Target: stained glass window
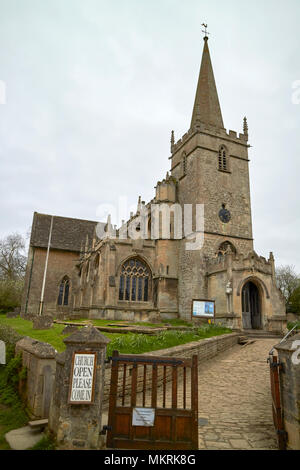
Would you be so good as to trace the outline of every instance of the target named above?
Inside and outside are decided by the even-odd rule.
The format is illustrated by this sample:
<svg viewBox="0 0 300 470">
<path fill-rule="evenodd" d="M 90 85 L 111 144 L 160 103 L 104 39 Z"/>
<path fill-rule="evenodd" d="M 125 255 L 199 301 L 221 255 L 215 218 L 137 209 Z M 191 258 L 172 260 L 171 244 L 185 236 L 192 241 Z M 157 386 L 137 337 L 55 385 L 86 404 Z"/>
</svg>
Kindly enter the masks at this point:
<svg viewBox="0 0 300 470">
<path fill-rule="evenodd" d="M 150 282 L 151 278 L 150 271 L 146 264 L 139 259 L 135 258 L 131 258 L 130 260 L 126 261 L 123 265 L 121 269 L 119 289 L 119 300 L 123 300 L 135 302 L 136 301 L 145 301 L 145 302 L 149 300 Z"/>
<path fill-rule="evenodd" d="M 69 298 L 70 282 L 68 277 L 64 277 L 60 284 L 59 291 L 58 301 L 58 305 L 62 305 L 67 306 L 69 302 Z"/>
</svg>

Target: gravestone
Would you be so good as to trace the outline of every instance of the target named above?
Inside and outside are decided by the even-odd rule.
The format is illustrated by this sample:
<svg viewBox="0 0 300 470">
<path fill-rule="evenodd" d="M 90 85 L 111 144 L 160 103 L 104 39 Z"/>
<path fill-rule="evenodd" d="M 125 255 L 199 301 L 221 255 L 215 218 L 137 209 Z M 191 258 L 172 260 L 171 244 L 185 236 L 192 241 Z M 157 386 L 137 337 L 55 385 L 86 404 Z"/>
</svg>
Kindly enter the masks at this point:
<svg viewBox="0 0 300 470">
<path fill-rule="evenodd" d="M 33 329 L 42 330 L 44 330 L 52 328 L 53 324 L 53 318 L 51 315 L 47 314 L 43 315 L 39 315 L 34 317 L 33 320 Z"/>
<path fill-rule="evenodd" d="M 18 307 L 13 310 L 14 311 L 8 312 L 6 314 L 6 318 L 15 318 L 19 316 L 20 314 L 20 308 Z"/>
<path fill-rule="evenodd" d="M 4 342 L 4 341 L 1 340 L 0 343 L 0 365 L 5 365 L 6 363 L 6 346 Z"/>
<path fill-rule="evenodd" d="M 68 325 L 62 330 L 61 334 L 64 335 L 71 334 L 78 330 L 78 327 L 74 325 Z"/>
</svg>

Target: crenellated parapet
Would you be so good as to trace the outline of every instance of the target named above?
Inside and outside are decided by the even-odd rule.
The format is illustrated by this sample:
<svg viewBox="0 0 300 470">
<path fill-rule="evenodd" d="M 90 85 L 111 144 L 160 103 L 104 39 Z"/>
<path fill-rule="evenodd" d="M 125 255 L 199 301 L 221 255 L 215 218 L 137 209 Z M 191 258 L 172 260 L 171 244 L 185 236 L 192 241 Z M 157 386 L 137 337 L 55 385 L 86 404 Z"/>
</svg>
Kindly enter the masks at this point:
<svg viewBox="0 0 300 470">
<path fill-rule="evenodd" d="M 263 257 L 256 254 L 254 250 L 245 256 L 241 254 L 237 255 L 232 253 L 225 253 L 224 255 L 211 259 L 206 260 L 206 271 L 208 275 L 216 274 L 217 273 L 226 270 L 230 267 L 233 271 L 248 271 L 264 273 L 264 274 L 271 275 L 273 274 L 273 268 L 272 259 L 267 260 Z"/>
<path fill-rule="evenodd" d="M 235 143 L 242 144 L 247 146 L 248 140 L 248 126 L 244 121 L 244 133 L 237 133 L 236 131 L 223 129 L 207 124 L 197 122 L 195 125 L 176 142 L 172 141 L 171 150 L 172 156 L 176 154 L 188 140 L 198 133 L 206 133 L 214 136 L 223 138 L 228 139 Z"/>
<path fill-rule="evenodd" d="M 177 181 L 174 177 L 169 175 L 169 173 L 167 173 L 166 178 L 161 181 L 158 182 L 155 188 L 156 190 L 155 202 L 157 203 L 162 202 L 170 202 L 175 203 L 176 201 L 176 191 Z"/>
</svg>

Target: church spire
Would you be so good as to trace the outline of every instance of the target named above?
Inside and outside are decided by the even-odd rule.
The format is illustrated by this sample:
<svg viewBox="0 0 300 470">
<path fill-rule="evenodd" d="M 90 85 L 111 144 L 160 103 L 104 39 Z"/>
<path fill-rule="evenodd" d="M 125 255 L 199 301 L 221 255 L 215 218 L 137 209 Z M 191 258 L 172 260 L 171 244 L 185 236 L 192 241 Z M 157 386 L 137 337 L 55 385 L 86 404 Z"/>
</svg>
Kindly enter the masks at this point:
<svg viewBox="0 0 300 470">
<path fill-rule="evenodd" d="M 224 128 L 223 120 L 216 86 L 214 76 L 208 45 L 208 38 L 206 32 L 204 39 L 204 46 L 200 71 L 197 88 L 193 112 L 191 124 L 191 128 L 193 128 L 197 122 L 211 125 L 220 128 Z"/>
</svg>

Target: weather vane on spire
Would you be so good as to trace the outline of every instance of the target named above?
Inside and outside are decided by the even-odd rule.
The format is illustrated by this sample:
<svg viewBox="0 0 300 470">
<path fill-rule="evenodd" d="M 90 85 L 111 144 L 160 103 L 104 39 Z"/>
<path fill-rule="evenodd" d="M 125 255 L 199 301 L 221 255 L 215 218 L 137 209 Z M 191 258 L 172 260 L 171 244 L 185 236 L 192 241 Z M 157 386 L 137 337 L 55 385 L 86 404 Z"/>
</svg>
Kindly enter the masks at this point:
<svg viewBox="0 0 300 470">
<path fill-rule="evenodd" d="M 208 35 L 211 34 L 207 32 L 207 29 L 208 25 L 204 23 L 201 25 L 206 29 L 201 31 L 205 34 L 205 35 L 204 39 L 208 39 Z"/>
</svg>

